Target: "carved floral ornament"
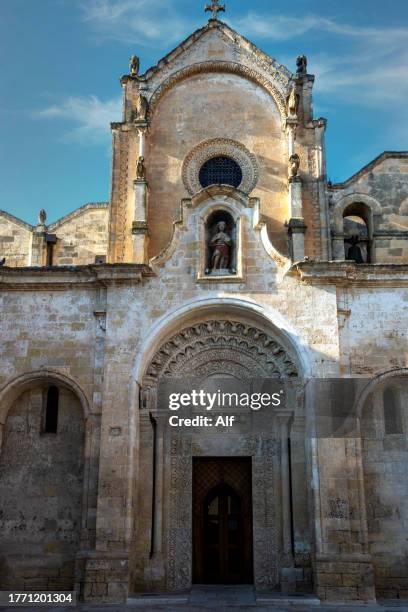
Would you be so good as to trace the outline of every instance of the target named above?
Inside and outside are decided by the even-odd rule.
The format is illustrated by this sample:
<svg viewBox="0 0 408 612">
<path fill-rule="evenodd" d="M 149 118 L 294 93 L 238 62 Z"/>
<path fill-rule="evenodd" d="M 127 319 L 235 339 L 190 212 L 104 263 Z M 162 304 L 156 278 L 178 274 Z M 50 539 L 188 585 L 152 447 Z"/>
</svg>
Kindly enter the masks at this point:
<svg viewBox="0 0 408 612">
<path fill-rule="evenodd" d="M 168 341 L 157 351 L 152 360 L 144 378 L 144 385 L 149 386 L 154 385 L 163 376 L 175 377 L 188 375 L 195 376 L 207 376 L 221 371 L 242 376 L 248 374 L 267 377 L 274 376 L 287 379 L 298 376 L 297 367 L 293 359 L 284 348 L 266 333 L 255 327 L 235 321 L 215 320 L 209 320 L 184 329 Z"/>
<path fill-rule="evenodd" d="M 255 157 L 245 146 L 234 140 L 218 138 L 201 142 L 188 154 L 184 161 L 182 169 L 182 179 L 185 186 L 191 196 L 201 191 L 202 187 L 199 180 L 199 173 L 202 166 L 205 162 L 214 157 L 223 156 L 231 158 L 240 166 L 242 173 L 242 179 L 239 189 L 246 194 L 250 194 L 257 184 L 259 177 L 259 168 Z"/>
</svg>

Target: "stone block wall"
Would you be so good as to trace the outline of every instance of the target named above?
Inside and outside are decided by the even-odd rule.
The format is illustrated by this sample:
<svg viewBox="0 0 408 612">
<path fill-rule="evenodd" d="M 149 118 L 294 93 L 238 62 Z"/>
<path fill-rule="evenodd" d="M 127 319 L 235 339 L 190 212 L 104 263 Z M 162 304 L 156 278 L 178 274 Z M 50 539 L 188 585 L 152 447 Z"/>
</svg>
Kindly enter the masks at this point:
<svg viewBox="0 0 408 612">
<path fill-rule="evenodd" d="M 0 462 L 0 588 L 11 590 L 72 590 L 74 585 L 74 568 L 81 532 L 84 456 L 84 415 L 78 399 L 70 392 L 62 388 L 60 390 L 57 433 L 44 433 L 44 418 L 46 387 L 38 387 L 25 392 L 15 401 L 8 414 L 4 428 Z"/>
<path fill-rule="evenodd" d="M 32 226 L 3 211 L 0 211 L 0 260 L 5 259 L 5 265 L 12 267 L 23 267 L 29 265 L 32 229 L 33 230 Z"/>
</svg>

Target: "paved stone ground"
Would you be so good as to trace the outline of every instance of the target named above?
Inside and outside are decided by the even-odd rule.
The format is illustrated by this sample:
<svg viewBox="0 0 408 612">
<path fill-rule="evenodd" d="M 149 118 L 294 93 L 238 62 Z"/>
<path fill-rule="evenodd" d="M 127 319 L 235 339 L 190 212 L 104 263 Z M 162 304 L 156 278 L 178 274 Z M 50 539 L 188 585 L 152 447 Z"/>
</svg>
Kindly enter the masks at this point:
<svg viewBox="0 0 408 612">
<path fill-rule="evenodd" d="M 211 609 L 218 612 L 229 611 L 248 611 L 252 610 L 262 612 L 314 612 L 408 612 L 408 601 L 393 600 L 381 601 L 376 604 L 357 604 L 353 605 L 333 604 L 322 604 L 312 596 L 287 597 L 278 594 L 264 595 L 256 595 L 253 588 L 248 586 L 219 587 L 199 586 L 193 588 L 190 593 L 183 595 L 149 595 L 131 597 L 126 605 L 93 605 L 83 604 L 73 607 L 48 607 L 42 606 L 21 608 L 22 610 L 36 612 L 40 610 L 47 610 L 47 612 L 72 612 L 76 609 L 80 612 L 138 612 L 142 611 L 155 612 L 163 611 L 172 612 L 184 611 L 189 612 L 204 612 Z M 0 611 L 10 611 L 11 607 L 0 607 Z"/>
</svg>

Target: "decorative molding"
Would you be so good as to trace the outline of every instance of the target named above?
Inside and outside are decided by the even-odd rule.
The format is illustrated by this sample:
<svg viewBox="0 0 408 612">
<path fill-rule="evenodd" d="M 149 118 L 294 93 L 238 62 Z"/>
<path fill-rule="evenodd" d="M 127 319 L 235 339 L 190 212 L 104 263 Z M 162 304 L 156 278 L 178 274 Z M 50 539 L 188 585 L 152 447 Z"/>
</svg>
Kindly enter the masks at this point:
<svg viewBox="0 0 408 612">
<path fill-rule="evenodd" d="M 254 371 L 260 377 L 278 377 L 287 379 L 298 376 L 297 368 L 294 360 L 283 347 L 267 334 L 255 327 L 235 321 L 215 320 L 202 322 L 182 330 L 165 343 L 155 354 L 146 373 L 143 386 L 149 387 L 156 385 L 159 379 L 164 376 L 174 377 L 183 376 L 207 376 L 220 370 L 220 362 L 236 364 L 240 377 L 245 369 L 254 377 Z M 234 358 L 231 362 L 231 349 L 234 354 Z M 203 351 L 205 347 L 205 361 L 203 361 Z"/>
<path fill-rule="evenodd" d="M 286 102 L 285 98 L 282 94 L 275 86 L 273 82 L 273 76 L 267 77 L 261 73 L 253 69 L 238 63 L 222 61 L 210 61 L 206 62 L 198 63 L 186 67 L 172 74 L 157 87 L 150 99 L 149 110 L 147 116 L 150 121 L 159 102 L 164 95 L 178 83 L 197 74 L 212 73 L 223 73 L 236 74 L 256 83 L 264 88 L 270 95 L 276 104 L 281 116 L 282 124 L 285 125 L 287 115 Z M 288 87 L 289 79 L 286 87 Z"/>
<path fill-rule="evenodd" d="M 154 272 L 146 265 L 140 264 L 92 264 L 87 266 L 65 266 L 43 267 L 11 268 L 4 267 L 0 268 L 0 291 L 26 291 L 41 290 L 50 291 L 69 290 L 74 287 L 89 288 L 123 285 L 131 285 L 141 282 L 144 278 L 155 276 Z"/>
<path fill-rule="evenodd" d="M 408 287 L 408 264 L 358 264 L 348 261 L 316 262 L 309 262 L 299 262 L 292 266 L 287 275 L 294 277 L 298 277 L 302 281 L 307 283 L 320 285 L 325 284 L 331 284 L 339 286 L 388 287 Z"/>
<path fill-rule="evenodd" d="M 222 156 L 226 156 L 231 158 L 238 163 L 242 171 L 242 181 L 239 186 L 239 190 L 247 195 L 255 188 L 259 178 L 259 168 L 255 157 L 243 144 L 230 139 L 218 138 L 204 141 L 200 143 L 188 154 L 183 163 L 182 172 L 182 179 L 187 191 L 192 195 L 196 194 L 203 189 L 199 181 L 199 173 L 200 169 L 205 162 L 213 157 Z"/>
</svg>

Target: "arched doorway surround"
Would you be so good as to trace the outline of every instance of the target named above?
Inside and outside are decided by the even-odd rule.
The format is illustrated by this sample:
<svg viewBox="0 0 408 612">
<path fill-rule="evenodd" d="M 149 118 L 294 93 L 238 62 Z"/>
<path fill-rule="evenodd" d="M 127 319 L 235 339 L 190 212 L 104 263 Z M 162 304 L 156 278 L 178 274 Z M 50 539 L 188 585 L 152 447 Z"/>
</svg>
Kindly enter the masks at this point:
<svg viewBox="0 0 408 612">
<path fill-rule="evenodd" d="M 267 324 L 265 316 L 249 316 L 242 306 L 230 309 L 223 304 L 210 308 L 207 303 L 206 313 L 188 312 L 185 320 L 175 327 L 151 351 L 140 380 L 140 413 L 138 469 L 145 476 L 137 481 L 136 492 L 139 514 L 136 518 L 131 580 L 131 590 L 164 589 L 174 591 L 190 588 L 193 579 L 192 540 L 192 487 L 193 459 L 201 457 L 245 457 L 250 459 L 252 467 L 254 577 L 257 588 L 265 590 L 279 586 L 283 568 L 294 566 L 293 524 L 291 513 L 290 457 L 289 442 L 291 424 L 303 410 L 303 397 L 300 384 L 299 356 L 285 334 Z M 159 405 L 157 390 L 159 382 L 163 377 L 179 378 L 197 377 L 207 380 L 221 372 L 238 380 L 253 377 L 267 378 L 272 377 L 284 380 L 287 402 L 277 412 L 260 415 L 244 435 L 220 435 L 204 432 L 168 431 L 168 409 Z"/>
</svg>

